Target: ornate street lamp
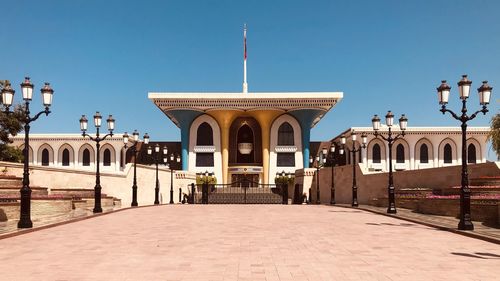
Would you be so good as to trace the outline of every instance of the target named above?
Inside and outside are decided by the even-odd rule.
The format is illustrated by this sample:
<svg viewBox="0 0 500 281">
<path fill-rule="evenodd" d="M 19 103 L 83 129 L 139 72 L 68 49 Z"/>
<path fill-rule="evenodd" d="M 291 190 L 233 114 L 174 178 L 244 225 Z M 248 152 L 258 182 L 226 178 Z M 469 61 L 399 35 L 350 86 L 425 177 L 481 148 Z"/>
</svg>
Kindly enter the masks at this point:
<svg viewBox="0 0 500 281">
<path fill-rule="evenodd" d="M 319 176 L 319 172 L 322 165 L 321 165 L 320 161 L 320 157 L 318 154 L 315 158 L 316 162 L 316 167 L 314 167 L 313 163 L 314 163 L 312 156 L 311 155 L 309 161 L 311 165 L 311 167 L 315 168 L 316 168 L 316 191 L 317 189 L 316 198 L 317 204 L 321 204 L 320 199 L 320 191 Z"/>
<path fill-rule="evenodd" d="M 96 128 L 96 134 L 94 138 L 86 133 L 88 126 L 88 120 L 84 114 L 80 119 L 80 128 L 82 132 L 82 137 L 87 137 L 96 143 L 96 149 L 97 153 L 96 160 L 96 183 L 94 189 L 94 206 L 93 213 L 102 213 L 101 200 L 101 190 L 102 188 L 100 184 L 100 142 L 105 140 L 107 138 L 113 136 L 113 132 L 115 125 L 115 119 L 110 114 L 107 120 L 107 125 L 109 132 L 108 134 L 101 138 L 100 133 L 100 129 L 102 120 L 102 116 L 98 111 L 94 116 L 94 124 Z"/>
<path fill-rule="evenodd" d="M 467 77 L 467 75 L 463 75 L 461 80 L 458 83 L 460 99 L 462 99 L 462 108 L 460 116 L 445 107 L 449 98 L 451 88 L 444 79 L 441 84 L 437 89 L 438 97 L 441 107 L 440 111 L 444 114 L 448 111 L 452 116 L 452 117 L 461 123 L 462 133 L 462 171 L 461 178 L 460 201 L 460 220 L 458 226 L 458 230 L 473 230 L 474 228 L 471 220 L 470 203 L 471 194 L 468 181 L 467 162 L 467 150 L 466 146 L 467 126 L 467 122 L 475 118 L 481 112 L 484 116 L 488 111 L 487 106 L 490 101 L 492 89 L 488 84 L 487 81 L 483 81 L 483 83 L 478 89 L 479 101 L 482 108 L 469 116 L 467 114 L 468 109 L 467 109 L 466 105 L 469 95 L 472 82 Z"/>
<path fill-rule="evenodd" d="M 388 206 L 387 213 L 397 213 L 395 205 L 395 188 L 393 183 L 392 154 L 392 146 L 396 140 L 405 136 L 405 132 L 407 128 L 407 124 L 408 120 L 403 113 L 399 120 L 399 125 L 401 132 L 394 137 L 392 135 L 392 128 L 394 121 L 394 114 L 389 110 L 386 116 L 386 124 L 388 128 L 387 137 L 384 136 L 379 132 L 380 128 L 380 119 L 376 114 L 372 119 L 372 124 L 374 132 L 375 137 L 378 138 L 379 136 L 388 143 L 389 155 L 389 172 L 388 195 Z"/>
<path fill-rule="evenodd" d="M 139 133 L 135 129 L 132 135 L 134 144 L 130 147 L 132 153 L 134 157 L 134 174 L 133 178 L 132 195 L 132 201 L 131 206 L 133 207 L 138 206 L 137 197 L 137 182 L 136 171 L 137 157 L 139 150 L 137 149 L 137 145 L 139 142 Z M 126 148 L 129 141 L 129 136 L 126 132 L 123 136 L 123 141 L 125 145 L 125 149 Z M 149 136 L 147 133 L 143 136 L 144 141 L 143 139 L 144 144 L 149 144 Z"/>
<path fill-rule="evenodd" d="M 160 186 L 158 174 L 158 167 L 160 155 L 160 145 L 157 143 L 154 147 L 154 156 L 153 153 L 153 148 L 150 146 L 148 147 L 147 152 L 148 155 L 152 156 L 155 162 L 156 168 L 156 176 L 155 195 L 155 199 L 154 203 L 155 205 L 159 205 L 160 204 L 159 199 L 159 192 Z M 167 150 L 166 146 L 165 148 L 164 146 L 164 150 Z"/>
<path fill-rule="evenodd" d="M 166 146 L 165 145 L 163 151 L 164 155 L 163 160 L 164 164 L 169 167 L 171 176 L 170 198 L 169 204 L 174 204 L 173 193 L 174 195 L 173 186 L 173 174 L 175 170 L 173 168 L 173 164 L 175 159 L 177 163 L 180 163 L 180 156 L 174 157 L 174 153 L 170 154 L 170 157 L 167 157 L 168 150 Z M 170 158 L 170 162 L 169 160 Z"/>
<path fill-rule="evenodd" d="M 323 148 L 323 154 L 324 156 L 323 160 L 325 164 L 329 162 L 331 166 L 331 197 L 330 204 L 333 205 L 336 203 L 335 196 L 335 172 L 334 167 L 337 163 L 335 156 L 336 147 L 334 142 L 333 144 L 333 141 L 330 147 L 329 153 L 326 153 L 329 151 L 325 148 Z M 341 147 L 339 150 L 339 155 L 343 155 L 344 151 L 345 150 Z"/>
<path fill-rule="evenodd" d="M 352 148 L 353 170 L 353 175 L 352 196 L 352 204 L 350 204 L 354 207 L 358 207 L 357 191 L 356 172 L 356 154 L 357 152 L 361 152 L 362 149 L 366 148 L 367 136 L 364 132 L 362 135 L 362 143 L 358 149 L 356 149 L 356 143 L 357 135 L 355 131 L 352 131 L 351 134 L 352 144 Z M 345 146 L 346 140 L 345 135 L 341 135 L 341 144 Z"/>
<path fill-rule="evenodd" d="M 44 87 L 41 90 L 43 106 L 44 105 L 46 109 L 38 113 L 32 117 L 30 117 L 30 111 L 29 106 L 32 99 L 34 86 L 30 81 L 30 77 L 25 77 L 25 81 L 21 85 L 23 98 L 25 105 L 24 128 L 25 136 L 23 153 L 24 159 L 23 181 L 23 185 L 20 191 L 20 218 L 18 224 L 18 228 L 32 228 L 33 225 L 31 219 L 31 189 L 29 185 L 29 139 L 30 123 L 38 119 L 43 114 L 47 115 L 52 112 L 49 109 L 52 103 L 53 92 L 54 92 L 49 83 L 45 83 Z M 2 112 L 9 114 L 10 112 L 9 107 L 12 105 L 15 92 L 8 82 L 1 91 L 2 102 L 5 108 Z"/>
</svg>

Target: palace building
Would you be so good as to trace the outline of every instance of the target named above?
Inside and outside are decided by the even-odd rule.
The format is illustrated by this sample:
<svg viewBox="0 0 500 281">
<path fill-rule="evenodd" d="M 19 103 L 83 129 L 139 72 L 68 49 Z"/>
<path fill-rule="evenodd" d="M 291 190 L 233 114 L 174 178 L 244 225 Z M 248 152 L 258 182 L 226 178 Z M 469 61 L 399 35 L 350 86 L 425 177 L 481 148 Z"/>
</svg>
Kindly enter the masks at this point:
<svg viewBox="0 0 500 281">
<path fill-rule="evenodd" d="M 258 183 L 269 184 L 277 171 L 293 172 L 308 166 L 309 158 L 310 129 L 335 105 L 343 98 L 343 92 L 322 92 L 314 93 L 306 92 L 284 93 L 244 93 L 149 93 L 149 99 L 176 125 L 180 128 L 183 170 L 199 172 L 209 171 L 214 173 L 219 183 L 228 183 L 236 181 L 243 175 Z"/>
</svg>

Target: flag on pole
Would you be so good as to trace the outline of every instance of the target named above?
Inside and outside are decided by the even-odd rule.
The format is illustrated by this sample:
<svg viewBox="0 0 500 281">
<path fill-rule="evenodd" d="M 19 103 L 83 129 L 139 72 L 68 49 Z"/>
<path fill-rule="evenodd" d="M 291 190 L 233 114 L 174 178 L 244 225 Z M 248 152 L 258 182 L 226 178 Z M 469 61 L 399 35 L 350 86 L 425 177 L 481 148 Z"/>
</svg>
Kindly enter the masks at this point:
<svg viewBox="0 0 500 281">
<path fill-rule="evenodd" d="M 244 60 L 248 59 L 247 58 L 247 51 L 246 36 L 246 25 L 245 23 L 244 32 Z"/>
</svg>

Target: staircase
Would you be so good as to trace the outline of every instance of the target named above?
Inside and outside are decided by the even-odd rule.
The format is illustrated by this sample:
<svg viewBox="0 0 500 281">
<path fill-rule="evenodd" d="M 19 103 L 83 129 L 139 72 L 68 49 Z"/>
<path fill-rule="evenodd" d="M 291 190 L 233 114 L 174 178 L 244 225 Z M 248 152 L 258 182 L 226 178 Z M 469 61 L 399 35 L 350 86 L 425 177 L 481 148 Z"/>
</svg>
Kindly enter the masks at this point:
<svg viewBox="0 0 500 281">
<path fill-rule="evenodd" d="M 228 190 L 224 188 L 216 188 L 211 192 L 209 193 L 208 200 L 209 204 L 282 204 L 282 195 L 274 193 L 272 189 L 268 188 L 256 187 L 246 188 L 246 194 L 244 189 L 238 189 L 232 188 Z M 199 199 L 197 203 L 201 203 L 201 192 L 197 199 Z"/>
<path fill-rule="evenodd" d="M 75 188 L 63 189 L 48 189 L 47 187 L 31 186 L 31 215 L 33 219 L 38 219 L 62 215 L 79 216 L 87 214 L 92 211 L 94 204 L 94 189 Z M 22 186 L 22 178 L 8 175 L 0 175 L 0 222 L 3 221 L 19 219 L 20 197 L 20 190 Z M 104 210 L 117 208 L 121 208 L 121 200 L 101 193 L 101 203 Z"/>
</svg>

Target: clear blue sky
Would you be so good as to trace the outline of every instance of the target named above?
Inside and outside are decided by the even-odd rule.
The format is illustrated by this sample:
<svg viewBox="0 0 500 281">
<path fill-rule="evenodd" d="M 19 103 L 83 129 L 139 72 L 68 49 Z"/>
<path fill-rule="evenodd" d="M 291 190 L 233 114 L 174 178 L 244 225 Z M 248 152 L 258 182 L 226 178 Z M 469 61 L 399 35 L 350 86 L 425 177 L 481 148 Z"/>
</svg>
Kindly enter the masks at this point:
<svg viewBox="0 0 500 281">
<path fill-rule="evenodd" d="M 78 120 L 82 114 L 92 115 L 96 110 L 116 116 L 116 133 L 138 129 L 141 133 L 148 132 L 154 140 L 180 140 L 179 130 L 146 98 L 149 91 L 210 91 L 241 92 L 242 76 L 242 25 L 248 23 L 248 81 L 250 91 L 343 91 L 345 97 L 312 131 L 312 140 L 326 140 L 351 126 L 370 126 L 373 114 L 383 114 L 390 109 L 399 117 L 402 112 L 407 114 L 410 126 L 447 126 L 458 125 L 452 118 L 440 114 L 435 90 L 441 79 L 449 80 L 453 92 L 451 108 L 459 108 L 455 82 L 466 72 L 474 83 L 470 108 L 479 109 L 476 89 L 482 80 L 489 80 L 494 89 L 493 103 L 487 116 L 480 115 L 471 125 L 487 126 L 492 115 L 498 111 L 498 93 L 500 80 L 500 1 L 351 1 L 295 1 L 291 0 L 269 1 L 195 1 L 185 0 L 173 1 L 63 0 L 32 1 L 2 1 L 0 65 L 0 79 L 9 79 L 16 87 L 17 102 L 20 98 L 19 84 L 25 75 L 31 76 L 37 92 L 32 108 L 41 109 L 39 89 L 44 81 L 50 81 L 55 91 L 53 113 L 33 124 L 32 131 L 39 133 L 79 133 Z"/>
</svg>

